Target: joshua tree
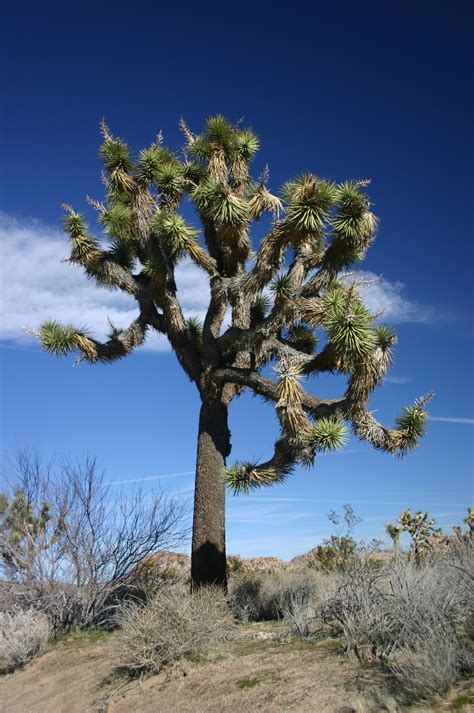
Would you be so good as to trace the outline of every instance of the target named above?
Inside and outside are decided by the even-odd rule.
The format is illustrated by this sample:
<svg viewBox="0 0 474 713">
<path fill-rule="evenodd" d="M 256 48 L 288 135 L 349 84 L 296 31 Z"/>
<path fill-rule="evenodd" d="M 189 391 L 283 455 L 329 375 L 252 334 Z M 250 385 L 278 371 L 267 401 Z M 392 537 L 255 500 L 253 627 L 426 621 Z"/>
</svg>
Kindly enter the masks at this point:
<svg viewBox="0 0 474 713">
<path fill-rule="evenodd" d="M 411 538 L 414 556 L 416 561 L 419 562 L 423 554 L 427 552 L 432 546 L 432 538 L 441 534 L 441 529 L 436 527 L 436 521 L 434 518 L 430 519 L 427 512 L 423 513 L 420 511 L 413 515 L 409 509 L 400 513 L 396 525 L 388 524 L 386 527 L 387 532 L 392 538 L 394 545 L 398 546 L 400 536 L 402 532 L 408 532 Z"/>
<path fill-rule="evenodd" d="M 396 524 L 388 523 L 386 526 L 386 531 L 392 541 L 395 552 L 399 552 L 400 548 L 400 539 L 403 529 L 400 524 Z"/>
<path fill-rule="evenodd" d="M 71 239 L 71 263 L 79 265 L 101 286 L 126 292 L 137 301 L 138 317 L 125 329 L 114 328 L 104 344 L 77 327 L 47 320 L 36 333 L 43 347 L 57 356 L 79 351 L 79 361 L 110 362 L 123 357 L 142 344 L 151 329 L 166 336 L 185 373 L 196 387 L 202 402 L 199 421 L 192 551 L 192 577 L 195 584 L 226 583 L 224 508 L 225 482 L 234 493 L 283 481 L 298 463 L 311 467 L 317 453 L 341 447 L 345 442 L 345 420 L 356 436 L 385 452 L 403 454 L 415 447 L 426 426 L 425 397 L 403 411 L 394 430 L 379 424 L 367 409 L 370 393 L 381 383 L 389 366 L 396 337 L 387 326 L 378 326 L 362 300 L 356 279 L 345 271 L 362 260 L 375 235 L 377 223 L 365 191 L 369 181 L 348 181 L 338 185 L 308 172 L 285 184 L 278 198 L 269 191 L 267 169 L 258 180 L 251 180 L 248 168 L 259 147 L 257 135 L 218 116 L 208 119 L 202 134 L 194 135 L 182 119 L 181 124 L 186 146 L 180 155 L 163 146 L 161 136 L 134 159 L 124 141 L 113 136 L 102 121 L 105 203 L 88 199 L 97 211 L 107 242 L 92 236 L 83 216 L 67 205 L 64 226 Z M 272 456 L 264 463 L 239 463 L 225 469 L 231 449 L 227 412 L 233 399 L 247 389 L 273 403 L 281 428 Z M 204 322 L 184 317 L 175 280 L 175 265 L 186 256 L 209 275 L 209 305 Z M 323 372 L 338 372 L 348 376 L 347 391 L 337 400 L 321 399 L 302 388 L 305 378 Z M 185 197 L 191 201 L 200 219 L 200 232 L 178 212 Z M 258 246 L 252 243 L 251 226 L 265 215 L 269 228 Z M 231 325 L 223 326 L 229 309 Z M 276 378 L 266 368 L 273 362 Z M 318 350 L 318 337 L 324 340 Z"/>
</svg>

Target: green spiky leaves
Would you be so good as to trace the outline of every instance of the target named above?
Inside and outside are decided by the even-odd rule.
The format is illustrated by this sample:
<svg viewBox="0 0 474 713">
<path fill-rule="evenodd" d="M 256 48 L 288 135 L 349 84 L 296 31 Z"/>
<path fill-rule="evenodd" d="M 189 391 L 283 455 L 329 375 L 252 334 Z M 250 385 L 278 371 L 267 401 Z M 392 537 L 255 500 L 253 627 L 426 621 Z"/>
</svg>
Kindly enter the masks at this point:
<svg viewBox="0 0 474 713">
<path fill-rule="evenodd" d="M 109 253 L 110 257 L 119 265 L 127 270 L 131 270 L 134 268 L 136 257 L 135 249 L 131 242 L 127 241 L 115 240 L 112 243 Z"/>
<path fill-rule="evenodd" d="M 213 152 L 221 151 L 228 162 L 239 156 L 244 160 L 248 162 L 254 157 L 259 148 L 259 144 L 258 137 L 249 129 L 240 129 L 232 124 L 221 115 L 218 115 L 207 119 L 203 133 L 194 139 L 189 148 L 191 154 L 199 160 L 209 159 Z"/>
<path fill-rule="evenodd" d="M 112 205 L 101 214 L 100 221 L 104 226 L 106 233 L 113 237 L 117 238 L 121 240 L 126 240 L 130 238 L 132 234 L 134 223 L 134 213 L 130 206 L 123 203 L 117 203 Z"/>
<path fill-rule="evenodd" d="M 133 192 L 135 188 L 135 182 L 131 175 L 133 168 L 133 163 L 131 159 L 129 149 L 125 142 L 118 138 L 113 137 L 104 123 L 102 123 L 102 130 L 104 137 L 104 142 L 100 148 L 99 153 L 110 180 L 110 188 L 117 193 L 122 193 L 127 195 Z"/>
<path fill-rule="evenodd" d="M 54 320 L 50 320 L 43 323 L 40 328 L 38 335 L 41 346 L 47 351 L 55 356 L 63 356 L 69 354 L 77 348 L 76 341 L 76 329 L 71 325 L 62 325 Z"/>
<path fill-rule="evenodd" d="M 99 253 L 99 247 L 97 241 L 88 234 L 88 226 L 83 215 L 75 212 L 68 204 L 63 206 L 66 212 L 63 222 L 64 229 L 69 235 L 72 243 L 71 250 L 71 260 L 84 265 L 88 265 L 96 259 Z"/>
<path fill-rule="evenodd" d="M 368 198 L 361 190 L 368 183 L 365 181 L 347 181 L 337 188 L 337 210 L 331 222 L 333 239 L 330 248 L 328 258 L 331 263 L 336 269 L 340 269 L 364 258 L 366 251 L 373 239 L 377 228 L 377 218 L 370 212 Z"/>
<path fill-rule="evenodd" d="M 397 343 L 397 337 L 391 328 L 385 325 L 381 325 L 375 328 L 375 340 L 376 346 L 380 348 L 385 351 L 393 346 Z"/>
<path fill-rule="evenodd" d="M 368 202 L 366 197 L 360 190 L 361 184 L 356 182 L 348 181 L 341 185 L 338 191 L 338 210 L 336 215 L 332 222 L 333 228 L 347 238 L 358 239 L 361 235 L 363 228 L 363 219 L 368 209 Z"/>
<path fill-rule="evenodd" d="M 310 174 L 304 174 L 295 180 L 286 184 L 282 190 L 282 196 L 288 206 L 285 224 L 293 231 L 314 237 L 318 237 L 322 240 L 321 232 L 334 204 L 337 194 L 334 184 L 330 183 Z"/>
<path fill-rule="evenodd" d="M 190 227 L 180 215 L 176 213 L 169 213 L 164 211 L 160 211 L 153 216 L 150 225 L 151 232 L 161 243 L 165 249 L 168 256 L 174 261 L 180 258 L 191 242 L 196 240 L 197 231 Z"/>
<path fill-rule="evenodd" d="M 132 168 L 132 163 L 128 147 L 125 142 L 117 138 L 111 138 L 105 141 L 100 148 L 99 153 L 104 163 L 106 170 L 110 173 L 112 173 L 118 169 L 129 172 Z"/>
<path fill-rule="evenodd" d="M 246 130 L 236 132 L 234 142 L 235 146 L 234 151 L 247 163 L 249 164 L 259 150 L 259 141 L 254 132 L 249 129 L 244 129 Z"/>
<path fill-rule="evenodd" d="M 225 468 L 224 475 L 225 485 L 231 490 L 234 495 L 243 494 L 247 494 L 257 487 L 257 484 L 252 480 L 251 473 L 254 467 L 250 464 L 237 462 L 231 466 Z"/>
<path fill-rule="evenodd" d="M 292 468 L 282 465 L 278 468 L 267 463 L 259 466 L 255 464 L 243 462 L 238 462 L 224 470 L 224 482 L 234 495 L 243 494 L 247 494 L 253 490 L 285 480 L 291 469 Z"/>
<path fill-rule="evenodd" d="M 346 291 L 339 287 L 335 287 L 328 291 L 324 298 L 326 313 L 324 324 L 329 338 L 335 349 L 338 356 L 343 359 L 346 367 L 350 368 L 368 356 L 373 350 L 375 342 L 371 316 L 356 293 L 352 290 Z"/>
<path fill-rule="evenodd" d="M 400 438 L 399 451 L 402 455 L 415 449 L 418 445 L 420 440 L 425 433 L 429 417 L 423 406 L 423 402 L 420 401 L 409 407 L 406 407 L 401 415 L 395 420 L 400 431 Z"/>
<path fill-rule="evenodd" d="M 271 291 L 275 294 L 275 299 L 281 302 L 282 301 L 290 299 L 292 295 L 291 278 L 286 274 L 280 274 L 275 277 L 271 283 L 270 286 Z"/>
<path fill-rule="evenodd" d="M 186 320 L 186 331 L 188 336 L 191 341 L 197 345 L 201 345 L 202 339 L 203 325 L 201 320 L 197 317 L 191 317 Z"/>
<path fill-rule="evenodd" d="M 250 313 L 251 327 L 255 326 L 263 321 L 265 318 L 271 305 L 271 301 L 270 297 L 261 293 L 256 295 L 252 300 L 250 307 Z"/>
<path fill-rule="evenodd" d="M 294 348 L 298 349 L 298 350 L 307 354 L 313 354 L 317 344 L 317 338 L 315 335 L 313 330 L 304 325 L 295 323 L 288 328 L 288 340 Z"/>
<path fill-rule="evenodd" d="M 201 183 L 192 196 L 198 210 L 204 217 L 212 221 L 217 228 L 222 232 L 223 236 L 232 236 L 242 228 L 247 222 L 249 218 L 249 208 L 247 202 L 242 198 L 234 194 L 229 188 L 210 179 Z"/>
<path fill-rule="evenodd" d="M 339 450 L 347 443 L 347 432 L 343 419 L 332 417 L 326 417 L 320 419 L 315 423 L 309 440 L 320 451 L 325 452 Z"/>
</svg>

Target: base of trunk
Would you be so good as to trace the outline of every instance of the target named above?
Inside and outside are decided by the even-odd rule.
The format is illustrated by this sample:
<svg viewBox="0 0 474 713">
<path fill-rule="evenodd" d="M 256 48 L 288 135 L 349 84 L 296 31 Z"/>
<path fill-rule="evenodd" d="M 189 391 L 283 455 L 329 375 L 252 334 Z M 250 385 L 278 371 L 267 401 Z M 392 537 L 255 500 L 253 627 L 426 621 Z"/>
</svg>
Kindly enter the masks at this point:
<svg viewBox="0 0 474 713">
<path fill-rule="evenodd" d="M 227 582 L 225 540 L 225 490 L 224 477 L 225 459 L 230 451 L 230 436 L 227 423 L 227 407 L 218 401 L 210 403 L 203 402 L 200 413 L 196 473 L 192 550 L 191 573 L 193 587 L 214 585 L 226 588 Z"/>
</svg>

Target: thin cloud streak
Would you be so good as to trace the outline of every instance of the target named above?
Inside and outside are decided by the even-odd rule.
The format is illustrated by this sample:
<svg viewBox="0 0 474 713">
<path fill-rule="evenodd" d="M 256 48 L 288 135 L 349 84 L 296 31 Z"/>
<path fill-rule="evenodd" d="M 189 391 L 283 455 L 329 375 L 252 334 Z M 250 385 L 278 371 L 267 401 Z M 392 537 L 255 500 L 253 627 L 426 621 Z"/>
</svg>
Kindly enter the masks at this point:
<svg viewBox="0 0 474 713">
<path fill-rule="evenodd" d="M 385 382 L 394 384 L 403 385 L 408 383 L 412 380 L 411 379 L 407 377 L 395 376 L 386 376 L 384 379 Z"/>
<path fill-rule="evenodd" d="M 327 504 L 345 504 L 348 502 L 348 498 L 344 499 L 311 498 L 303 497 L 271 497 L 253 498 L 249 497 L 247 501 L 258 502 L 279 502 L 283 503 L 300 502 L 308 503 L 309 502 Z M 394 505 L 406 507 L 408 501 L 380 500 L 354 500 L 350 497 L 349 499 L 351 504 L 366 505 Z M 465 508 L 465 503 L 439 503 L 428 501 L 426 501 L 430 507 L 443 507 L 447 506 Z"/>
<path fill-rule="evenodd" d="M 437 416 L 439 417 L 430 416 L 430 421 L 443 422 L 449 423 L 464 424 L 474 424 L 474 418 L 465 418 L 453 417 Z"/>
<path fill-rule="evenodd" d="M 130 479 L 115 481 L 110 481 L 106 484 L 112 485 L 116 485 L 136 483 L 161 480 L 161 479 L 172 478 L 189 475 L 193 475 L 195 471 L 188 471 L 186 472 L 172 473 L 146 477 L 140 478 Z"/>
</svg>

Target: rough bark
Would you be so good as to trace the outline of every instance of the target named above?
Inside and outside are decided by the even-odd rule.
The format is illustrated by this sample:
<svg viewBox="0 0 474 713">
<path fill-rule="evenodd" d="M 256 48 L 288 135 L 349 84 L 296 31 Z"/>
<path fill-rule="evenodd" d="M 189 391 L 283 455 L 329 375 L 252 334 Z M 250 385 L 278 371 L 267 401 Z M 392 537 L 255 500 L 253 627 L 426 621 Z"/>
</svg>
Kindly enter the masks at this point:
<svg viewBox="0 0 474 713">
<path fill-rule="evenodd" d="M 228 428 L 227 409 L 220 401 L 209 402 L 204 401 L 201 407 L 198 438 L 194 508 L 191 573 L 193 586 L 215 584 L 225 588 L 227 583 L 225 541 L 225 493 L 224 474 L 225 460 L 230 452 L 230 433 Z"/>
</svg>

